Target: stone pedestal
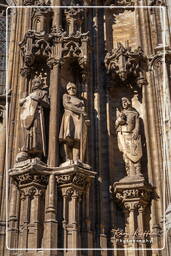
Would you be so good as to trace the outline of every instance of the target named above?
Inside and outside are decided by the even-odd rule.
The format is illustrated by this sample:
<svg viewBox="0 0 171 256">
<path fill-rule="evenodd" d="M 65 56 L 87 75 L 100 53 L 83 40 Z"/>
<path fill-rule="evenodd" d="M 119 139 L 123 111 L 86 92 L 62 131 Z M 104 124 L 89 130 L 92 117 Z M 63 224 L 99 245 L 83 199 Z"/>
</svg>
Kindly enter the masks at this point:
<svg viewBox="0 0 171 256">
<path fill-rule="evenodd" d="M 87 202 L 88 198 L 90 184 L 96 173 L 92 171 L 90 166 L 79 162 L 66 164 L 59 167 L 50 168 L 42 162 L 38 157 L 33 159 L 28 159 L 15 164 L 14 168 L 9 171 L 9 175 L 13 180 L 12 192 L 10 199 L 9 221 L 9 245 L 16 244 L 10 238 L 14 240 L 14 235 L 10 234 L 17 225 L 19 227 L 18 234 L 18 240 L 19 242 L 16 248 L 28 249 L 45 248 L 50 249 L 46 251 L 47 255 L 61 255 L 59 248 L 66 248 L 64 251 L 64 255 L 80 255 L 80 251 L 71 249 L 81 248 L 83 236 L 80 231 L 80 225 L 82 221 L 81 211 L 83 212 L 83 201 Z M 91 224 L 88 220 L 89 216 L 88 212 L 85 216 L 87 225 L 86 230 L 87 230 L 86 239 L 89 239 L 91 231 L 90 226 Z M 16 200 L 18 200 L 19 210 L 19 216 L 17 216 L 16 204 Z M 58 217 L 61 225 L 59 228 Z M 57 201 L 61 203 L 58 206 Z M 58 248 L 58 250 L 50 250 L 53 249 Z M 16 218 L 18 222 L 16 226 Z"/>
<path fill-rule="evenodd" d="M 117 203 L 122 205 L 125 216 L 125 231 L 120 232 L 119 236 L 123 241 L 124 247 L 131 248 L 146 248 L 147 236 L 148 236 L 147 231 L 145 227 L 145 222 L 146 208 L 152 197 L 152 188 L 150 184 L 148 184 L 142 176 L 127 176 L 119 181 L 114 183 L 112 189 L 113 196 Z M 135 253 L 130 255 L 136 255 L 136 251 L 131 253 Z"/>
<path fill-rule="evenodd" d="M 80 226 L 81 218 L 80 214 L 82 205 L 81 202 L 83 200 L 83 196 L 87 191 L 92 178 L 94 178 L 96 173 L 91 170 L 90 166 L 80 163 L 76 163 L 76 164 L 60 167 L 56 169 L 54 173 L 56 180 L 58 188 L 58 193 L 61 193 L 62 200 L 63 206 L 63 237 L 65 252 L 64 250 L 64 255 L 81 255 L 79 250 L 73 250 L 70 248 L 81 248 L 81 239 Z"/>
<path fill-rule="evenodd" d="M 9 221 L 11 224 L 11 219 L 17 216 L 15 205 L 16 200 L 18 200 L 20 206 L 19 211 L 18 221 L 19 231 L 19 236 L 18 238 L 19 242 L 18 247 L 27 249 L 28 248 L 40 248 L 43 230 L 44 212 L 45 191 L 48 183 L 48 178 L 50 169 L 38 158 L 30 159 L 18 163 L 9 171 L 9 175 L 11 176 L 16 188 L 19 193 L 17 199 L 17 192 L 12 194 L 11 193 L 10 204 Z M 11 241 L 8 242 L 11 243 Z"/>
</svg>

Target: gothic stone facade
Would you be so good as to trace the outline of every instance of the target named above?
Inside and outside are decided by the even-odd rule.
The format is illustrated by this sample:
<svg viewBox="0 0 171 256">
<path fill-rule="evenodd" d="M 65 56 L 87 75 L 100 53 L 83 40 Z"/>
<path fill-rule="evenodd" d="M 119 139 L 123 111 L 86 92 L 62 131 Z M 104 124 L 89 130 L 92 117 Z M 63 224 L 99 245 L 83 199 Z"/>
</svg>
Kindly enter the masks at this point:
<svg viewBox="0 0 171 256">
<path fill-rule="evenodd" d="M 99 1 L 23 0 L 3 0 L 0 4 L 0 50 L 0 251 L 2 256 L 38 256 L 75 256 L 123 256 L 166 256 L 171 254 L 171 172 L 170 168 L 171 154 L 171 99 L 171 32 L 171 6 L 169 0 L 103 0 Z M 5 90 L 5 59 L 7 59 L 6 86 Z M 5 38 L 5 25 L 7 29 L 8 38 Z"/>
</svg>

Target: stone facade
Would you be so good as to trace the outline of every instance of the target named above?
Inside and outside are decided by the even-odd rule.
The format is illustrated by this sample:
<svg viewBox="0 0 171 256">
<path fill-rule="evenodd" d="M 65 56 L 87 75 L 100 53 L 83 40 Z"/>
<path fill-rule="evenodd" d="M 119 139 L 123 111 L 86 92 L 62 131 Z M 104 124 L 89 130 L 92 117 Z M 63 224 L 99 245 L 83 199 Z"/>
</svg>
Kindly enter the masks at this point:
<svg viewBox="0 0 171 256">
<path fill-rule="evenodd" d="M 170 168 L 171 154 L 171 98 L 171 84 L 170 80 L 171 68 L 171 6 L 169 0 L 158 1 L 134 0 L 98 1 L 24 0 L 4 1 L 0 6 L 0 22 L 4 25 L 8 17 L 7 82 L 5 91 L 5 77 L 4 62 L 6 53 L 5 48 L 4 29 L 0 38 L 0 42 L 3 47 L 0 56 L 0 207 L 0 255 L 5 256 L 76 256 L 160 256 L 169 256 L 171 251 L 171 172 Z M 13 5 L 19 8 L 11 8 L 4 14 L 7 7 Z M 97 5 L 101 8 L 90 8 Z"/>
</svg>

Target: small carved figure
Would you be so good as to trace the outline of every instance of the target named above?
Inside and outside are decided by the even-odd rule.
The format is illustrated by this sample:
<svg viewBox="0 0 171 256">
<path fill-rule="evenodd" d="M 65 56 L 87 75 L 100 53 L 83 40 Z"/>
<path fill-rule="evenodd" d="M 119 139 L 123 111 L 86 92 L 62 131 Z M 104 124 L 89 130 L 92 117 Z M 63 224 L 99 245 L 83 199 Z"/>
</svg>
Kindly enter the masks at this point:
<svg viewBox="0 0 171 256">
<path fill-rule="evenodd" d="M 24 155 L 24 158 L 28 158 L 30 156 L 36 156 L 41 157 L 42 155 L 46 156 L 45 128 L 44 109 L 49 107 L 49 100 L 48 96 L 47 91 L 42 89 L 42 80 L 39 78 L 35 78 L 33 81 L 32 87 L 32 91 L 27 97 L 20 99 L 20 108 L 21 106 L 20 118 L 22 131 L 21 140 L 21 151 L 18 155 L 19 157 Z M 17 160 L 20 161 L 19 159 Z"/>
<path fill-rule="evenodd" d="M 78 98 L 76 95 L 77 93 L 77 89 L 75 84 L 71 82 L 69 82 L 66 87 L 67 92 L 68 93 L 63 95 L 63 100 L 64 112 L 60 129 L 59 139 L 63 144 L 64 148 L 64 153 L 63 157 L 66 163 L 68 160 L 79 161 L 84 162 L 85 158 L 86 145 L 87 141 L 87 125 L 89 124 L 89 120 L 87 120 L 87 114 L 85 111 L 85 105 L 83 100 Z"/>
<path fill-rule="evenodd" d="M 141 136 L 139 134 L 139 115 L 137 111 L 132 107 L 131 102 L 125 97 L 121 99 L 122 103 L 122 110 L 120 111 L 117 109 L 116 115 L 117 119 L 116 118 L 115 126 L 117 131 L 118 139 L 118 145 L 119 149 L 123 154 L 123 158 L 125 163 L 126 171 L 128 176 L 138 175 L 142 175 L 141 172 L 141 165 L 140 161 L 142 157 L 142 155 Z"/>
</svg>

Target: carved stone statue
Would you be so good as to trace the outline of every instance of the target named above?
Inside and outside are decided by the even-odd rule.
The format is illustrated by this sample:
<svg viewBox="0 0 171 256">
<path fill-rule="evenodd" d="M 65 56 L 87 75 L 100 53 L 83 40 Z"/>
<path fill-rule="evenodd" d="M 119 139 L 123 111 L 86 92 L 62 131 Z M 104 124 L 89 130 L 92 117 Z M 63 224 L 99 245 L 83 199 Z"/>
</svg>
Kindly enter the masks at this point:
<svg viewBox="0 0 171 256">
<path fill-rule="evenodd" d="M 20 104 L 21 112 L 20 110 L 21 132 L 21 152 L 17 155 L 17 159 L 15 160 L 19 161 L 29 157 L 36 156 L 41 157 L 42 155 L 46 156 L 46 150 L 45 129 L 44 108 L 48 108 L 49 106 L 49 100 L 48 96 L 47 91 L 42 89 L 42 80 L 39 78 L 35 78 L 33 81 L 32 87 L 32 91 L 27 97 L 20 99 Z"/>
<path fill-rule="evenodd" d="M 59 140 L 62 142 L 64 151 L 63 157 L 65 162 L 73 160 L 74 162 L 79 161 L 84 162 L 85 158 L 86 145 L 87 141 L 87 125 L 89 124 L 89 120 L 85 120 L 87 119 L 87 114 L 85 111 L 85 105 L 83 100 L 78 98 L 76 95 L 77 93 L 77 89 L 75 84 L 71 82 L 69 82 L 66 87 L 67 92 L 68 93 L 63 95 L 63 102 L 64 112 L 60 129 Z"/>
<path fill-rule="evenodd" d="M 139 115 L 137 111 L 132 107 L 131 102 L 125 97 L 121 99 L 122 103 L 122 110 L 120 111 L 117 109 L 116 115 L 117 119 L 116 118 L 115 126 L 117 131 L 118 141 L 118 145 L 119 149 L 123 154 L 123 158 L 125 163 L 126 171 L 128 176 L 138 175 L 142 175 L 141 172 L 141 165 L 140 161 L 142 157 L 141 137 L 139 133 Z"/>
</svg>

